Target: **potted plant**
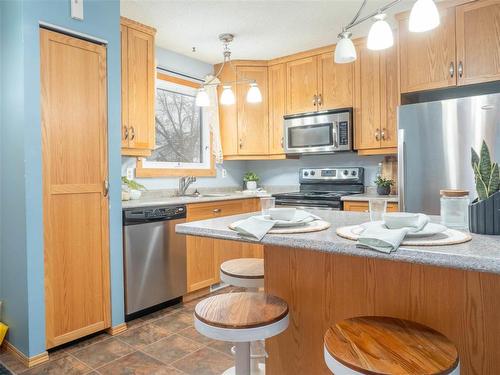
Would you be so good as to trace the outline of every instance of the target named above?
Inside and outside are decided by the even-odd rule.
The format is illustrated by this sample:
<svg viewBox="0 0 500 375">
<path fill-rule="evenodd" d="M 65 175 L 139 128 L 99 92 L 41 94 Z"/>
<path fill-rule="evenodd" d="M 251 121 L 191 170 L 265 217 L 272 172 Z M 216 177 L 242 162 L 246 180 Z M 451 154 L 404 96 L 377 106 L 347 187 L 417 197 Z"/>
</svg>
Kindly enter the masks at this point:
<svg viewBox="0 0 500 375">
<path fill-rule="evenodd" d="M 250 172 L 245 173 L 243 179 L 246 185 L 246 189 L 248 190 L 252 190 L 252 191 L 257 189 L 257 183 L 260 179 L 260 177 L 256 174 L 255 173 L 250 171 Z"/>
<path fill-rule="evenodd" d="M 389 195 L 391 190 L 391 188 L 394 184 L 394 181 L 390 179 L 386 179 L 380 176 L 379 175 L 375 181 L 374 181 L 377 186 L 377 193 L 380 195 Z"/>
<path fill-rule="evenodd" d="M 137 182 L 136 181 L 127 179 L 125 176 L 122 176 L 122 186 L 123 188 L 124 184 L 128 189 L 129 190 L 124 192 L 122 188 L 122 200 L 128 200 L 127 197 L 134 200 L 140 198 L 142 194 L 142 191 L 147 190 L 144 186 Z"/>
<path fill-rule="evenodd" d="M 493 234 L 500 235 L 500 176 L 498 163 L 492 161 L 488 147 L 485 141 L 483 141 L 479 156 L 474 149 L 471 149 L 472 158 L 471 158 L 475 179 L 475 184 L 478 197 L 469 206 L 469 230 L 474 233 L 485 234 Z"/>
</svg>

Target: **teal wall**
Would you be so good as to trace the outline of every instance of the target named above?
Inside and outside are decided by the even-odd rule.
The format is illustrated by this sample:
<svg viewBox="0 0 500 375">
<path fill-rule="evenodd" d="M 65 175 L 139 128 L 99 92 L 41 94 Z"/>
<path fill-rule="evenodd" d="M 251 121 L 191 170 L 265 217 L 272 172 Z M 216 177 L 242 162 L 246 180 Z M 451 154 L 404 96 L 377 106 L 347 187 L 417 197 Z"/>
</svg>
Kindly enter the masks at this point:
<svg viewBox="0 0 500 375">
<path fill-rule="evenodd" d="M 84 5 L 84 21 L 70 19 L 69 0 L 19 0 L 15 1 L 0 1 L 2 20 L 2 69 L 4 73 L 2 84 L 2 133 L 1 168 L 2 180 L 0 189 L 2 198 L 1 223 L 2 264 L 0 265 L 2 292 L 5 303 L 4 320 L 10 326 L 9 341 L 26 354 L 32 356 L 45 351 L 45 317 L 43 271 L 43 236 L 41 168 L 39 22 L 44 22 L 107 40 L 108 92 L 108 134 L 110 193 L 110 251 L 111 269 L 112 325 L 122 323 L 124 318 L 120 183 L 121 158 L 120 153 L 120 5 L 118 0 L 85 0 Z"/>
</svg>

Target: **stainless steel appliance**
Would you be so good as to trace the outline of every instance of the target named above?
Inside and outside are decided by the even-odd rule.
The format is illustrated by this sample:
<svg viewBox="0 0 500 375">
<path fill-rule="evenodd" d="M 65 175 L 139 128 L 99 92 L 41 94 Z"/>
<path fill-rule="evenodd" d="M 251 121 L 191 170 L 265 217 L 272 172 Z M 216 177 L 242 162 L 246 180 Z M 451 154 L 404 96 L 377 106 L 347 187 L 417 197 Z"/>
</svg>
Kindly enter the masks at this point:
<svg viewBox="0 0 500 375">
<path fill-rule="evenodd" d="M 179 297 L 187 292 L 186 265 L 186 247 L 185 236 L 175 234 L 175 224 L 186 222 L 186 207 L 182 205 L 173 205 L 123 209 L 124 242 L 125 296 L 125 311 L 127 316 Z"/>
<path fill-rule="evenodd" d="M 346 195 L 364 193 L 364 169 L 361 167 L 335 167 L 333 168 L 303 168 L 299 170 L 300 191 L 296 192 L 278 194 L 274 194 L 276 206 L 288 206 L 306 208 L 311 208 L 335 210 L 342 210 L 343 208 L 341 197 Z"/>
<path fill-rule="evenodd" d="M 424 212 L 430 214 L 440 214 L 440 190 L 446 188 L 470 190 L 472 197 L 475 193 L 474 178 L 471 166 L 471 146 L 478 150 L 485 139 L 495 160 L 500 160 L 500 94 L 494 94 L 407 105 L 399 107 L 398 120 L 398 149 L 398 163 L 400 206 L 403 210 L 411 212 Z"/>
<path fill-rule="evenodd" d="M 313 153 L 318 154 L 330 153 L 338 151 L 352 151 L 352 108 L 326 111 L 296 115 L 284 116 L 284 145 L 285 153 L 290 154 L 309 154 Z"/>
</svg>

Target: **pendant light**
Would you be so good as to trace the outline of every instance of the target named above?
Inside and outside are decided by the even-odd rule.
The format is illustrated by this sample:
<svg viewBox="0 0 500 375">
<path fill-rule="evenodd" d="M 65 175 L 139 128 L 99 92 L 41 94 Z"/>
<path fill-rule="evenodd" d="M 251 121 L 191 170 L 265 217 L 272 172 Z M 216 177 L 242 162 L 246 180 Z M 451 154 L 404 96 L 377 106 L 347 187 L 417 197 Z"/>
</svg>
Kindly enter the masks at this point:
<svg viewBox="0 0 500 375">
<path fill-rule="evenodd" d="M 357 57 L 356 49 L 351 39 L 350 40 L 352 33 L 344 31 L 339 35 L 339 40 L 336 46 L 334 55 L 334 59 L 335 63 L 343 64 L 344 63 L 349 63 L 355 61 Z"/>
<path fill-rule="evenodd" d="M 371 50 L 383 50 L 392 47 L 394 43 L 393 33 L 390 26 L 385 19 L 386 19 L 386 14 L 381 13 L 374 17 L 375 21 L 372 25 L 369 32 L 367 42 L 367 48 Z"/>
<path fill-rule="evenodd" d="M 208 82 L 204 83 L 197 93 L 195 101 L 196 105 L 202 107 L 210 106 L 210 100 L 207 92 L 206 87 L 222 85 L 223 89 L 220 99 L 221 105 L 231 105 L 235 104 L 236 100 L 232 87 L 233 85 L 242 84 L 249 84 L 249 89 L 246 98 L 247 102 L 252 103 L 258 103 L 262 102 L 262 95 L 257 83 L 255 80 L 242 78 L 243 79 L 238 79 L 238 73 L 231 63 L 231 52 L 228 45 L 235 39 L 233 34 L 226 33 L 219 35 L 219 39 L 223 44 L 223 55 L 224 57 L 223 62 L 219 70 Z M 217 83 L 213 82 L 221 75 L 223 69 L 226 64 L 233 70 L 236 80 L 231 82 L 225 82 Z"/>
<path fill-rule="evenodd" d="M 439 26 L 440 20 L 439 12 L 433 0 L 417 0 L 413 6 L 410 14 L 409 21 L 409 32 L 423 32 L 431 30 Z"/>
</svg>

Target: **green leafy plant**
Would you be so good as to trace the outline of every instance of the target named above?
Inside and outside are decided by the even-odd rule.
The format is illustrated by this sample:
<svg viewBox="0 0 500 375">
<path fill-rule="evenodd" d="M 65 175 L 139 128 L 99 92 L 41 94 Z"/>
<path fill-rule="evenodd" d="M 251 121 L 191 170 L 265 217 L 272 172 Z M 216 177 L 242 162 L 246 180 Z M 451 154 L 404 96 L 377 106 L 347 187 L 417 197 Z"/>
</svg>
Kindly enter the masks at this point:
<svg viewBox="0 0 500 375">
<path fill-rule="evenodd" d="M 488 147 L 484 139 L 480 151 L 480 155 L 471 147 L 471 162 L 475 177 L 476 190 L 480 201 L 486 199 L 496 193 L 500 188 L 500 179 L 498 163 L 492 162 Z"/>
<path fill-rule="evenodd" d="M 131 189 L 138 190 L 147 190 L 144 186 L 137 182 L 136 181 L 127 179 L 125 176 L 122 176 L 122 183 L 126 185 Z"/>
<path fill-rule="evenodd" d="M 378 176 L 376 180 L 374 182 L 377 186 L 386 188 L 394 185 L 394 181 L 390 179 L 386 179 L 380 176 Z"/>
<path fill-rule="evenodd" d="M 245 173 L 244 177 L 243 175 L 243 180 L 246 182 L 253 181 L 257 182 L 261 179 L 260 178 L 256 173 L 250 171 L 250 172 Z"/>
</svg>

